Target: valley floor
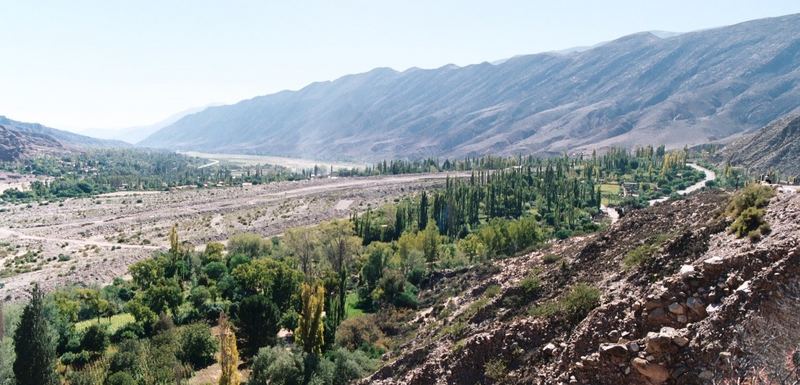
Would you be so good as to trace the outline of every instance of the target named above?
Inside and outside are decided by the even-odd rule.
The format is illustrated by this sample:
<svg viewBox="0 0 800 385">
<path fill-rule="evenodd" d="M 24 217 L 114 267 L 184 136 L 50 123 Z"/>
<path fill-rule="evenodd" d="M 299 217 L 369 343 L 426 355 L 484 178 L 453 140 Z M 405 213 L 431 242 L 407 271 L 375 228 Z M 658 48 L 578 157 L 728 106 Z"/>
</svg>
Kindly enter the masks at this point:
<svg viewBox="0 0 800 385">
<path fill-rule="evenodd" d="M 113 194 L 91 198 L 69 199 L 60 203 L 7 206 L 0 220 L 0 297 L 13 301 L 21 299 L 32 282 L 38 281 L 45 289 L 74 284 L 84 285 L 103 284 L 126 274 L 128 265 L 151 255 L 154 251 L 167 248 L 167 233 L 177 223 L 180 238 L 198 248 L 212 241 L 223 241 L 238 233 L 252 232 L 265 236 L 279 235 L 289 228 L 314 224 L 385 204 L 402 195 L 443 185 L 446 177 L 467 174 L 440 173 L 361 178 L 335 178 L 216 189 L 194 189 L 154 193 Z"/>
</svg>

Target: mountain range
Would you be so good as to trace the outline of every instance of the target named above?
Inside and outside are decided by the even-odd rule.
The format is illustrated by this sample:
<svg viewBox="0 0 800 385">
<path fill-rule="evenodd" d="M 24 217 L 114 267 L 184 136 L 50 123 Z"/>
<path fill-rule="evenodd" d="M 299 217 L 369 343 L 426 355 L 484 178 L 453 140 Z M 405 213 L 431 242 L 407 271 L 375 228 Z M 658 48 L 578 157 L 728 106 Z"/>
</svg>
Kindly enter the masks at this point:
<svg viewBox="0 0 800 385">
<path fill-rule="evenodd" d="M 0 115 L 0 160 L 5 161 L 15 160 L 21 157 L 47 153 L 54 153 L 91 148 L 131 147 L 123 141 L 98 139 L 48 127 L 37 123 L 28 123 L 12 120 Z"/>
<path fill-rule="evenodd" d="M 795 110 L 800 106 L 800 15 L 791 15 L 676 35 L 645 32 L 626 36 L 586 50 L 518 56 L 494 64 L 484 63 L 461 67 L 450 65 L 434 69 L 411 69 L 400 72 L 385 67 L 327 82 L 313 83 L 298 91 L 285 91 L 193 113 L 151 135 L 139 144 L 159 148 L 330 159 L 374 160 L 394 158 L 457 157 L 484 154 L 550 154 L 646 144 L 664 144 L 673 147 L 737 138 Z"/>
</svg>

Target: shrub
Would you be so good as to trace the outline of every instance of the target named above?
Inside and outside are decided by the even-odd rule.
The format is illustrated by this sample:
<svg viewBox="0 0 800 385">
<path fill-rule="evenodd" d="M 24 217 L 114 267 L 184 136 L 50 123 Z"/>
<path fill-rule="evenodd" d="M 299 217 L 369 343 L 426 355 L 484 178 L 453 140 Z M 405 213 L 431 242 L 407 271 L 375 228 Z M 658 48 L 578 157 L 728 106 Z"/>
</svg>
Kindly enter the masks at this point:
<svg viewBox="0 0 800 385">
<path fill-rule="evenodd" d="M 247 385 L 298 385 L 303 384 L 304 374 L 304 354 L 299 351 L 278 346 L 261 348 L 253 361 L 252 371 Z"/>
<path fill-rule="evenodd" d="M 215 361 L 215 355 L 217 351 L 217 341 L 212 335 L 208 326 L 204 324 L 193 324 L 183 328 L 180 332 L 180 352 L 179 357 L 182 361 L 191 365 L 193 369 L 197 370 L 208 366 Z"/>
<path fill-rule="evenodd" d="M 558 255 L 554 254 L 548 254 L 543 257 L 543 263 L 546 264 L 552 264 L 558 261 L 560 258 Z"/>
<path fill-rule="evenodd" d="M 81 338 L 80 347 L 83 350 L 98 353 L 105 351 L 109 344 L 109 338 L 105 327 L 98 324 L 93 324 L 88 327 Z"/>
<path fill-rule="evenodd" d="M 500 359 L 494 359 L 487 361 L 484 365 L 484 375 L 489 379 L 495 382 L 501 382 L 506 376 L 508 372 L 506 363 Z"/>
<path fill-rule="evenodd" d="M 576 323 L 580 321 L 593 309 L 599 305 L 601 292 L 597 289 L 584 283 L 579 283 L 572 287 L 565 297 L 559 301 L 555 302 L 549 302 L 536 306 L 529 311 L 529 315 L 537 317 L 547 318 L 558 315 L 562 315 L 570 321 Z"/>
<path fill-rule="evenodd" d="M 529 297 L 533 297 L 538 296 L 541 286 L 541 282 L 536 272 L 528 275 L 527 277 L 520 281 L 519 287 L 523 295 Z"/>
<path fill-rule="evenodd" d="M 629 269 L 640 266 L 650 259 L 658 250 L 656 246 L 650 243 L 646 243 L 635 248 L 627 253 L 623 259 L 623 265 L 626 270 Z"/>
<path fill-rule="evenodd" d="M 336 331 L 335 338 L 335 342 L 339 345 L 351 351 L 361 348 L 367 348 L 371 346 L 375 346 L 384 349 L 383 341 L 384 335 L 376 324 L 375 317 L 371 315 L 366 315 L 347 319 L 340 324 Z"/>
<path fill-rule="evenodd" d="M 345 385 L 350 383 L 355 380 L 362 378 L 373 371 L 377 369 L 377 361 L 368 357 L 363 351 L 357 351 L 351 352 L 345 349 L 340 348 L 332 352 L 329 357 L 333 364 L 332 385 Z"/>
<path fill-rule="evenodd" d="M 599 305 L 600 295 L 600 290 L 583 283 L 581 283 L 574 286 L 567 295 L 564 301 L 564 310 L 568 318 L 576 322 L 581 320 L 593 309 Z"/>
<path fill-rule="evenodd" d="M 771 230 L 768 224 L 763 218 L 764 210 L 756 207 L 748 207 L 739 214 L 731 225 L 729 231 L 737 237 L 741 238 L 747 235 L 751 241 L 758 241 L 762 235 L 768 234 Z"/>
<path fill-rule="evenodd" d="M 750 184 L 732 197 L 726 209 L 726 215 L 735 219 L 729 228 L 729 232 L 739 238 L 747 236 L 754 242 L 770 232 L 770 227 L 763 218 L 765 208 L 770 200 L 774 195 L 774 190 L 770 187 L 757 184 Z"/>
<path fill-rule="evenodd" d="M 106 380 L 105 385 L 137 385 L 136 380 L 129 374 L 125 372 L 118 372 L 109 376 Z"/>
<path fill-rule="evenodd" d="M 258 234 L 247 233 L 232 236 L 228 243 L 228 247 L 229 253 L 233 255 L 240 254 L 244 255 L 252 259 L 262 256 L 268 255 L 271 247 L 271 242 L 264 239 Z"/>
</svg>

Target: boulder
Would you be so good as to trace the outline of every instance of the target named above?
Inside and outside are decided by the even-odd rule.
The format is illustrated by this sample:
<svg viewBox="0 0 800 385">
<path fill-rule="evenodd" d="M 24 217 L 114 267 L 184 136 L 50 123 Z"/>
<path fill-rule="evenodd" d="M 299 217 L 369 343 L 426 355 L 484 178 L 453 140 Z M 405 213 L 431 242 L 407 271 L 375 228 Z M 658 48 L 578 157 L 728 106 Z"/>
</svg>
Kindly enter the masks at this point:
<svg viewBox="0 0 800 385">
<path fill-rule="evenodd" d="M 628 357 L 628 349 L 625 344 L 615 343 L 605 343 L 600 345 L 599 353 L 602 361 L 610 361 L 616 363 L 620 363 L 626 361 Z"/>
<path fill-rule="evenodd" d="M 672 313 L 678 315 L 686 314 L 685 313 L 685 308 L 680 304 L 676 302 L 674 302 L 669 305 L 668 310 Z"/>
<path fill-rule="evenodd" d="M 704 303 L 701 299 L 694 297 L 690 297 L 686 303 L 686 307 L 693 313 L 700 318 L 704 318 L 707 314 Z"/>
<path fill-rule="evenodd" d="M 632 359 L 631 364 L 636 371 L 646 378 L 653 384 L 660 384 L 666 382 L 670 376 L 669 371 L 661 365 L 653 363 L 639 357 Z"/>
</svg>

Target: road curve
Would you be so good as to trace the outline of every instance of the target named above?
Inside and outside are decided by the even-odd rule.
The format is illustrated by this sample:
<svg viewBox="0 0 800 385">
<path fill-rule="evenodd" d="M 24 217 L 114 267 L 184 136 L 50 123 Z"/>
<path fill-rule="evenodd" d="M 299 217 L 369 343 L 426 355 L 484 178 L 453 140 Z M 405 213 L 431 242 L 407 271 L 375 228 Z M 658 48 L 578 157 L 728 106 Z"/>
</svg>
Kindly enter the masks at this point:
<svg viewBox="0 0 800 385">
<path fill-rule="evenodd" d="M 705 175 L 703 180 L 692 185 L 683 190 L 678 191 L 677 194 L 682 195 L 687 195 L 693 192 L 701 189 L 706 186 L 708 182 L 716 180 L 716 173 L 713 171 L 693 163 L 689 163 L 686 165 L 696 170 L 702 171 Z M 669 197 L 661 197 L 663 198 L 653 199 L 648 202 L 650 206 L 669 200 Z"/>
</svg>

